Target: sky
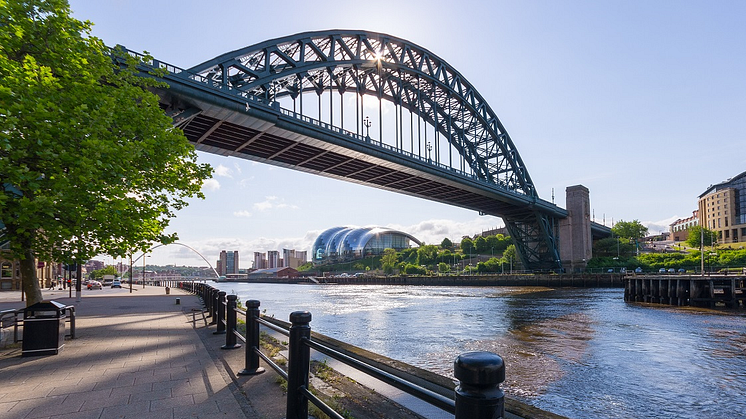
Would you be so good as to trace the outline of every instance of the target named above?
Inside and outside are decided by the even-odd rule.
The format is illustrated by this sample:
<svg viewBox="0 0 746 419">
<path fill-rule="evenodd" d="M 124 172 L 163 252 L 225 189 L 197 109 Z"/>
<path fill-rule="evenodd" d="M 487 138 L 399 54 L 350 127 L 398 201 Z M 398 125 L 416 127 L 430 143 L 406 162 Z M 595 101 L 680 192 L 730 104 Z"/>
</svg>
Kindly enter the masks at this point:
<svg viewBox="0 0 746 419">
<path fill-rule="evenodd" d="M 693 215 L 699 195 L 709 187 L 746 171 L 746 1 L 580 0 L 452 1 L 426 0 L 361 2 L 317 1 L 253 1 L 71 0 L 74 17 L 94 23 L 93 34 L 110 46 L 121 44 L 134 51 L 147 51 L 160 60 L 185 69 L 232 50 L 308 30 L 359 29 L 385 33 L 417 44 L 439 56 L 466 77 L 492 108 L 510 135 L 541 197 L 563 207 L 566 187 L 581 184 L 589 188 L 593 218 L 600 223 L 639 220 L 654 234 L 667 231 L 670 222 Z M 309 250 L 318 233 L 338 225 L 392 227 L 409 233 L 427 243 L 440 243 L 445 236 L 453 240 L 504 225 L 501 219 L 429 201 L 240 159 L 199 153 L 199 161 L 213 165 L 216 175 L 203 186 L 206 200 L 195 200 L 172 221 L 168 231 L 178 233 L 179 242 L 200 252 L 213 266 L 221 250 L 239 250 L 241 268 L 250 268 L 253 253 L 286 248 Z M 187 247 L 170 245 L 155 249 L 147 263 L 204 266 L 204 261 Z"/>
</svg>

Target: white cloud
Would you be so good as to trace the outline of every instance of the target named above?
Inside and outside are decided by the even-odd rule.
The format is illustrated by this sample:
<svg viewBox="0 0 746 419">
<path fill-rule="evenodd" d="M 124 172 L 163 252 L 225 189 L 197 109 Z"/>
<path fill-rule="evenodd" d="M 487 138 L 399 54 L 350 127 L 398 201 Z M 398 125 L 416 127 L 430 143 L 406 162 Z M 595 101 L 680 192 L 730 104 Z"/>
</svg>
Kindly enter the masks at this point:
<svg viewBox="0 0 746 419">
<path fill-rule="evenodd" d="M 648 234 L 651 235 L 658 234 L 669 231 L 669 227 L 672 223 L 681 218 L 687 218 L 685 217 L 677 216 L 673 216 L 664 220 L 654 221 L 641 221 L 642 224 L 648 228 Z"/>
<path fill-rule="evenodd" d="M 232 178 L 232 170 L 229 168 L 221 164 L 219 164 L 215 169 L 215 175 L 218 176 Z"/>
<path fill-rule="evenodd" d="M 202 188 L 206 190 L 216 190 L 220 189 L 220 182 L 213 178 L 204 181 L 203 184 Z"/>
<path fill-rule="evenodd" d="M 237 211 L 233 213 L 234 216 L 239 217 L 251 217 L 252 215 L 249 211 L 245 210 L 241 210 L 243 211 Z"/>
<path fill-rule="evenodd" d="M 385 227 L 393 228 L 412 235 L 419 240 L 427 244 L 440 244 L 444 238 L 448 238 L 454 242 L 460 242 L 463 236 L 473 236 L 482 232 L 495 229 L 504 226 L 502 220 L 494 217 L 484 216 L 480 216 L 471 220 L 465 221 L 457 221 L 442 219 L 426 220 L 417 224 L 406 226 L 394 224 L 390 224 Z"/>
<path fill-rule="evenodd" d="M 272 209 L 298 209 L 298 206 L 290 204 L 284 203 L 281 199 L 276 196 L 267 196 L 265 201 L 260 202 L 253 204 L 254 209 L 261 211 L 266 211 Z"/>
</svg>

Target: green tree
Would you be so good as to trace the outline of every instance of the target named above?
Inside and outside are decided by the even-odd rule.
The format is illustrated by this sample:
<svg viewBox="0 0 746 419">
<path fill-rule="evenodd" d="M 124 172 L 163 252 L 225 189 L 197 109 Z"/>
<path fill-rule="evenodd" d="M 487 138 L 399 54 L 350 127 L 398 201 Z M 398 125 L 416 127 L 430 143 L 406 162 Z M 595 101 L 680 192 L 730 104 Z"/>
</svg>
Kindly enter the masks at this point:
<svg viewBox="0 0 746 419">
<path fill-rule="evenodd" d="M 468 255 L 474 253 L 475 247 L 474 248 L 474 243 L 471 238 L 467 237 L 463 237 L 460 245 L 463 253 Z"/>
<path fill-rule="evenodd" d="M 103 278 L 104 275 L 113 275 L 117 276 L 119 274 L 114 266 L 105 266 L 107 267 L 101 269 L 92 271 L 90 275 L 90 278 L 98 280 L 99 279 Z"/>
<path fill-rule="evenodd" d="M 441 262 L 438 265 L 438 271 L 441 273 L 447 273 L 450 271 L 450 267 L 447 263 Z"/>
<path fill-rule="evenodd" d="M 515 268 L 517 263 L 517 255 L 518 257 L 517 251 L 515 245 L 511 244 L 506 249 L 503 254 L 503 256 L 508 264 L 513 264 L 511 265 L 514 269 Z"/>
<path fill-rule="evenodd" d="M 381 259 L 382 268 L 385 273 L 389 274 L 393 273 L 395 267 L 398 261 L 398 256 L 396 250 L 392 248 L 386 248 L 383 252 Z"/>
<path fill-rule="evenodd" d="M 435 263 L 437 259 L 438 253 L 438 247 L 434 245 L 423 245 L 418 248 L 417 255 L 418 256 L 417 263 L 420 265 L 431 265 Z"/>
<path fill-rule="evenodd" d="M 453 245 L 452 241 L 448 238 L 446 236 L 441 243 L 441 248 L 450 250 L 453 249 Z"/>
<path fill-rule="evenodd" d="M 620 257 L 634 255 L 636 250 L 635 245 L 629 243 L 629 240 L 623 240 L 617 237 L 608 237 L 595 241 L 593 244 L 593 253 L 594 257 Z"/>
<path fill-rule="evenodd" d="M 689 233 L 685 242 L 689 247 L 695 248 L 699 248 L 702 240 L 705 246 L 711 246 L 716 240 L 718 236 L 716 231 L 710 230 L 701 226 L 697 225 L 690 228 Z"/>
<path fill-rule="evenodd" d="M 644 238 L 648 233 L 648 228 L 642 225 L 638 220 L 634 220 L 630 222 L 621 220 L 612 227 L 612 234 L 617 237 L 620 237 L 626 239 L 637 239 Z"/>
<path fill-rule="evenodd" d="M 478 236 L 474 241 L 474 244 L 476 252 L 476 253 L 481 254 L 485 254 L 490 252 L 490 250 L 488 246 L 486 238 L 482 236 Z"/>
<path fill-rule="evenodd" d="M 135 59 L 122 52 L 108 50 L 100 40 L 90 35 L 91 23 L 71 18 L 67 0 L 0 1 L 0 159 L 0 219 L 5 225 L 5 238 L 10 241 L 10 257 L 20 260 L 23 291 L 28 305 L 42 300 L 35 267 L 35 257 L 42 261 L 81 262 L 101 253 L 120 257 L 150 248 L 153 243 L 169 243 L 177 239 L 176 234 L 163 234 L 176 211 L 187 205 L 187 198 L 200 197 L 202 181 L 210 176 L 212 168 L 197 163 L 193 147 L 160 108 L 158 98 L 146 89 L 157 84 L 153 78 L 139 77 Z"/>
</svg>

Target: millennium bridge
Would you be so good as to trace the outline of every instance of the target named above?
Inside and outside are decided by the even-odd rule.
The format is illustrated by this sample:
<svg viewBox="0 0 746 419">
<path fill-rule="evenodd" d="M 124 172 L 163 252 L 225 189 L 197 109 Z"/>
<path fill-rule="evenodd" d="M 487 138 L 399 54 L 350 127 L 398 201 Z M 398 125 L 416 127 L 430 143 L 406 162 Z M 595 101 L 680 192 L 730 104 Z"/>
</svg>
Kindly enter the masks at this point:
<svg viewBox="0 0 746 419">
<path fill-rule="evenodd" d="M 562 270 L 564 261 L 560 254 L 561 240 L 560 225 L 570 212 L 539 197 L 527 169 L 506 129 L 483 97 L 455 68 L 429 50 L 403 39 L 370 31 L 333 30 L 302 33 L 267 41 L 233 51 L 187 69 L 180 68 L 120 47 L 142 60 L 140 70 L 166 83 L 167 87 L 155 89 L 165 110 L 198 150 L 260 162 L 352 182 L 465 208 L 503 219 L 527 270 Z M 610 228 L 592 222 L 585 213 L 585 230 L 595 238 L 609 236 Z M 570 224 L 577 230 L 578 221 Z"/>
</svg>

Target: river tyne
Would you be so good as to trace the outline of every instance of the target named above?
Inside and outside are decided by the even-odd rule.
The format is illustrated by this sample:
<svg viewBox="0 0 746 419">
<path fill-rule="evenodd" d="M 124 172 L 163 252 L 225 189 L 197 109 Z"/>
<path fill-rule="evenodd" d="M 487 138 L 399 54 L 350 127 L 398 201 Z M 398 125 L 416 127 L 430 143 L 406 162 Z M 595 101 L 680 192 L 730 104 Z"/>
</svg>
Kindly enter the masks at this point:
<svg viewBox="0 0 746 419">
<path fill-rule="evenodd" d="M 315 331 L 386 356 L 451 377 L 454 360 L 458 354 L 471 351 L 492 351 L 502 356 L 506 365 L 506 381 L 502 387 L 508 395 L 548 411 L 572 418 L 746 418 L 746 318 L 745 314 L 636 305 L 623 302 L 623 289 L 483 287 L 375 286 L 220 283 L 215 285 L 230 294 L 237 294 L 241 301 L 260 300 L 262 313 L 287 321 L 290 311 L 306 310 L 312 313 L 311 327 Z"/>
</svg>

